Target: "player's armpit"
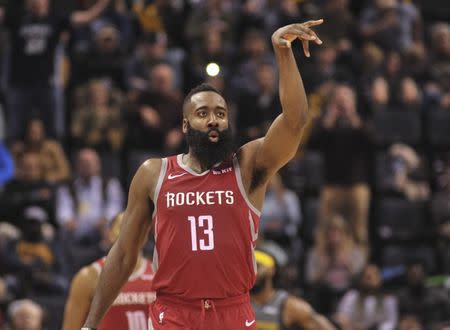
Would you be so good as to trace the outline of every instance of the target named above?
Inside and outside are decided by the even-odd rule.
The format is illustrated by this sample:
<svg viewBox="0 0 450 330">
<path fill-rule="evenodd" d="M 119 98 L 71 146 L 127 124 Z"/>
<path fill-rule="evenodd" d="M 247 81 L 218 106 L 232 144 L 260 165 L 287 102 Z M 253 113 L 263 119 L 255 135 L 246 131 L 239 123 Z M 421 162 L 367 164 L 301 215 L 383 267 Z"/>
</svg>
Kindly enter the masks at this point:
<svg viewBox="0 0 450 330">
<path fill-rule="evenodd" d="M 75 276 L 72 281 L 68 298 L 66 304 L 64 313 L 63 330 L 78 330 L 82 327 L 89 310 L 90 305 L 94 294 L 98 279 L 98 272 L 91 266 L 82 268 Z"/>
</svg>

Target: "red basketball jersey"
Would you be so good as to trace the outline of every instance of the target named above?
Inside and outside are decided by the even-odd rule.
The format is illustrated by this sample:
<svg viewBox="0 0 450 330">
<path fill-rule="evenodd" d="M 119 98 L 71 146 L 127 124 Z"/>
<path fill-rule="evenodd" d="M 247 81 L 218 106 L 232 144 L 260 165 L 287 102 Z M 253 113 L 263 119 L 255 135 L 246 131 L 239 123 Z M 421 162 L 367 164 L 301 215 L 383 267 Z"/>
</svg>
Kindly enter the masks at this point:
<svg viewBox="0 0 450 330">
<path fill-rule="evenodd" d="M 155 293 L 151 291 L 151 282 L 153 279 L 153 273 L 151 263 L 145 260 L 142 264 L 139 270 L 133 273 L 123 287 L 118 296 L 106 314 L 98 330 L 148 330 L 148 312 L 149 306 L 155 299 Z M 93 265 L 100 272 L 104 265 L 105 258 L 96 261 Z"/>
<path fill-rule="evenodd" d="M 236 157 L 200 174 L 196 173 L 183 163 L 182 155 L 162 159 L 162 166 L 154 197 L 155 209 L 153 214 L 154 222 L 155 245 L 153 265 L 155 272 L 155 277 L 152 283 L 152 288 L 158 295 L 170 295 L 185 299 L 224 298 L 246 294 L 255 282 L 256 266 L 253 252 L 257 235 L 260 213 L 249 201 L 243 187 L 238 161 Z"/>
</svg>

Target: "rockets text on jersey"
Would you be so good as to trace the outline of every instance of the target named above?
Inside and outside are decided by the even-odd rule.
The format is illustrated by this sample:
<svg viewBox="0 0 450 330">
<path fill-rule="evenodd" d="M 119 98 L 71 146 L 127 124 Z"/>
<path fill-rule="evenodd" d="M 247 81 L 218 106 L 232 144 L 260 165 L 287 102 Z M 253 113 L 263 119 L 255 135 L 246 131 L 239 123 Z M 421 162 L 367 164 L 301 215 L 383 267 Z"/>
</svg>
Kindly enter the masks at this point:
<svg viewBox="0 0 450 330">
<path fill-rule="evenodd" d="M 155 273 L 152 289 L 159 295 L 169 295 L 187 299 L 218 298 L 227 298 L 247 293 L 255 281 L 256 267 L 253 251 L 257 237 L 260 213 L 250 202 L 243 187 L 238 160 L 236 154 L 230 161 L 224 162 L 203 173 L 196 173 L 183 163 L 182 154 L 163 159 L 159 178 L 154 197 L 155 250 L 153 262 Z"/>
</svg>

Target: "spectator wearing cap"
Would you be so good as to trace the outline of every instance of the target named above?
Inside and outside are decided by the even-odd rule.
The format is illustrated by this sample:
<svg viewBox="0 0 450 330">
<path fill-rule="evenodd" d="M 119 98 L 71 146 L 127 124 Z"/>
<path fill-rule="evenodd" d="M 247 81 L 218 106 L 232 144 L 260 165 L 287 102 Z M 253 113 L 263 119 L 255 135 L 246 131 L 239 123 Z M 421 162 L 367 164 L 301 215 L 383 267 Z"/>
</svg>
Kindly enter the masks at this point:
<svg viewBox="0 0 450 330">
<path fill-rule="evenodd" d="M 44 330 L 44 317 L 45 315 L 44 310 L 41 306 L 29 299 L 23 299 L 21 300 L 17 300 L 10 304 L 8 308 L 8 312 L 9 326 L 8 330 Z"/>
</svg>

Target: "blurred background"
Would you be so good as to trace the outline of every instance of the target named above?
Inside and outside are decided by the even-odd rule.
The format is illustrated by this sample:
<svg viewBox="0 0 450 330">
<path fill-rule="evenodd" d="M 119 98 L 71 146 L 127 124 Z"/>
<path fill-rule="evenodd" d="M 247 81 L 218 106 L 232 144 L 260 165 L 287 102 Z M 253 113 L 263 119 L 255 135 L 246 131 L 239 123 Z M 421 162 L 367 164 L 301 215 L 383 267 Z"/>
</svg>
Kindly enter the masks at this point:
<svg viewBox="0 0 450 330">
<path fill-rule="evenodd" d="M 0 0 L 0 329 L 19 329 L 20 312 L 29 314 L 36 322 L 36 329 L 59 329 L 70 280 L 77 270 L 107 253 L 103 235 L 108 222 L 126 206 L 126 192 L 135 169 L 148 157 L 169 155 L 186 151 L 181 128 L 183 97 L 192 87 L 206 81 L 224 94 L 231 110 L 236 146 L 264 135 L 271 121 L 280 113 L 276 65 L 269 37 L 276 28 L 286 24 L 324 17 L 325 23 L 316 29 L 324 43 L 321 47 L 312 45 L 311 58 L 305 58 L 299 45 L 293 47 L 308 95 L 311 119 L 304 131 L 302 146 L 295 158 L 271 181 L 262 213 L 260 247 L 274 255 L 280 268 L 277 285 L 308 300 L 317 311 L 334 318 L 344 311 L 365 319 L 362 309 L 348 301 L 348 292 L 364 290 L 393 298 L 390 307 L 397 329 L 441 329 L 450 323 L 450 4 L 449 0 L 115 0 L 97 17 L 82 17 L 76 14 L 91 9 L 97 0 Z M 46 19 L 37 28 L 31 17 L 42 12 Z M 40 306 L 21 303 L 23 298 L 30 298 Z M 150 240 L 145 252 L 151 256 L 153 244 Z M 357 329 L 378 329 L 376 324 Z"/>
</svg>

